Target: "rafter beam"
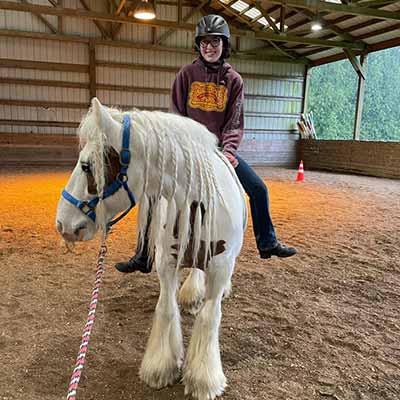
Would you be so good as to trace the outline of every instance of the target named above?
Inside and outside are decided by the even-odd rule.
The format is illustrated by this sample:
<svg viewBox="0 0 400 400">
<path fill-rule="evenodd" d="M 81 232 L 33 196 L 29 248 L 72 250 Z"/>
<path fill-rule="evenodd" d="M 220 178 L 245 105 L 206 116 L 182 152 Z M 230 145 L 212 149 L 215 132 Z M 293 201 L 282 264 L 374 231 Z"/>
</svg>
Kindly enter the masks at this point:
<svg viewBox="0 0 400 400">
<path fill-rule="evenodd" d="M 385 49 L 400 46 L 400 36 L 399 38 L 395 38 L 382 42 L 371 45 L 368 48 L 368 54 Z M 312 67 L 326 64 L 342 60 L 347 57 L 343 52 L 341 53 L 330 56 L 320 58 L 312 61 Z M 356 52 L 357 55 L 361 53 Z"/>
<path fill-rule="evenodd" d="M 45 18 L 40 14 L 38 13 L 33 12 L 32 14 L 38 19 L 48 28 L 54 33 L 57 33 L 57 28 L 56 28 Z M 26 0 L 19 0 L 21 3 L 26 4 L 31 4 Z"/>
<path fill-rule="evenodd" d="M 195 29 L 195 25 L 186 23 L 182 23 L 178 24 L 172 21 L 160 20 L 153 20 L 145 22 L 139 21 L 126 16 L 115 16 L 104 13 L 102 13 L 80 9 L 59 8 L 26 4 L 22 4 L 6 1 L 0 1 L 0 9 L 11 10 L 25 12 L 36 12 L 44 14 L 64 16 L 94 20 L 114 22 L 145 26 L 164 27 L 193 32 Z M 318 46 L 327 47 L 349 48 L 355 50 L 363 50 L 365 47 L 357 43 L 351 43 L 340 41 L 333 41 L 317 39 L 285 34 L 277 34 L 270 32 L 256 32 L 242 29 L 232 28 L 232 34 L 247 37 L 253 37 L 262 40 L 271 40 L 279 42 L 284 42 L 301 43 Z"/>
<path fill-rule="evenodd" d="M 376 31 L 372 31 L 356 37 L 357 40 L 365 39 L 382 34 L 391 32 L 396 30 L 400 30 L 400 23 L 390 26 L 386 27 Z M 327 49 L 323 48 L 318 48 L 301 54 L 306 57 L 307 57 L 314 54 L 325 51 Z M 366 50 L 370 51 L 371 47 L 375 45 L 368 45 Z M 352 29 L 357 30 L 357 26 L 352 27 Z M 324 39 L 326 38 L 325 36 Z"/>
<path fill-rule="evenodd" d="M 280 53 L 290 58 L 295 59 L 300 58 L 302 57 L 296 54 L 297 53 L 292 52 L 288 49 L 285 49 L 280 46 L 279 46 L 273 41 L 268 41 L 268 42 L 273 47 Z"/>
<path fill-rule="evenodd" d="M 114 25 L 113 29 L 112 27 L 111 36 L 112 40 L 114 40 L 117 36 L 122 28 L 123 24 L 121 23 L 117 23 L 119 24 Z"/>
<path fill-rule="evenodd" d="M 121 0 L 115 12 L 116 17 L 117 16 L 120 15 L 121 12 L 126 2 L 126 0 Z"/>
<path fill-rule="evenodd" d="M 178 22 L 186 22 L 197 12 L 206 4 L 210 1 L 208 0 L 203 0 L 201 3 L 191 10 L 186 14 L 182 21 L 179 21 L 179 12 L 178 15 Z M 175 32 L 175 29 L 169 29 L 156 40 L 156 44 L 158 45 L 162 43 L 168 37 Z"/>
<path fill-rule="evenodd" d="M 353 25 L 347 28 L 342 30 L 347 33 L 368 27 L 372 27 L 372 25 L 377 24 L 382 22 L 382 19 L 373 18 L 355 25 Z M 336 26 L 336 25 L 349 20 L 357 18 L 357 16 L 351 15 L 343 15 L 339 17 L 332 20 L 329 20 L 329 24 Z M 289 26 L 288 31 L 307 25 L 310 21 L 308 20 L 296 22 L 295 24 Z M 325 50 L 324 48 L 318 48 L 301 54 L 306 57 Z M 368 32 L 367 36 L 361 35 L 354 38 L 357 40 L 362 41 L 363 38 L 374 36 L 376 32 Z M 338 34 L 332 33 L 320 37 L 320 39 L 328 40 L 334 38 Z M 293 50 L 302 49 L 304 48 L 304 45 L 298 45 L 292 47 Z M 304 36 L 306 35 L 299 32 L 298 35 L 300 36 Z M 322 17 L 327 13 L 319 13 Z M 380 5 L 375 5 L 374 8 L 379 8 Z M 381 33 L 377 32 L 376 35 Z"/>
<path fill-rule="evenodd" d="M 147 50 L 171 53 L 175 53 L 193 55 L 194 53 L 193 49 L 162 46 L 135 42 L 127 40 L 123 41 L 122 40 L 118 41 L 116 40 L 112 41 L 98 38 L 100 39 L 94 39 L 96 45 L 125 48 Z M 35 39 L 52 40 L 64 42 L 89 43 L 90 38 L 76 35 L 42 33 L 11 30 L 4 30 L 0 29 L 0 37 L 24 38 Z M 299 59 L 293 60 L 287 57 L 283 57 L 274 55 L 261 55 L 256 52 L 253 54 L 241 54 L 241 53 L 232 55 L 230 58 L 242 60 L 242 59 L 249 60 L 287 62 L 299 64 L 309 64 L 311 61 L 304 59 Z"/>
<path fill-rule="evenodd" d="M 106 30 L 101 24 L 99 21 L 95 20 L 93 20 L 93 22 L 96 26 L 100 32 L 103 38 L 111 37 L 111 33 Z M 90 9 L 85 0 L 80 0 L 81 5 L 83 6 L 85 10 L 90 11 Z"/>
<path fill-rule="evenodd" d="M 357 57 L 351 50 L 345 49 L 343 50 L 353 67 L 357 74 L 364 79 L 365 79 L 365 72 L 363 67 Z"/>
<path fill-rule="evenodd" d="M 344 39 L 350 41 L 355 41 L 355 38 L 351 35 L 342 29 L 329 22 L 329 21 L 324 19 L 323 17 L 319 17 L 322 23 L 323 28 L 325 28 L 333 32 Z M 309 19 L 310 21 L 318 15 L 306 9 L 298 9 L 298 11 Z"/>
<path fill-rule="evenodd" d="M 296 35 L 282 34 L 278 35 L 273 33 L 260 32 L 255 34 L 254 38 L 259 39 L 275 40 L 273 41 L 283 42 L 300 43 L 317 46 L 326 47 L 348 48 L 358 50 L 362 50 L 366 48 L 366 46 L 362 44 L 358 43 L 353 43 L 340 41 L 326 40 L 311 38 L 295 36 Z"/>
<path fill-rule="evenodd" d="M 0 9 L 32 13 L 33 12 L 37 12 L 42 14 L 64 16 L 83 19 L 123 23 L 134 25 L 150 26 L 172 28 L 185 31 L 194 31 L 195 25 L 191 24 L 178 24 L 174 22 L 165 20 L 157 20 L 159 19 L 144 22 L 130 17 L 121 15 L 117 16 L 99 12 L 73 8 L 59 8 L 29 4 L 20 4 L 8 1 L 0 1 Z"/>
<path fill-rule="evenodd" d="M 302 8 L 309 9 L 318 9 L 319 12 L 327 11 L 328 12 L 333 12 L 344 13 L 354 15 L 374 17 L 383 19 L 392 20 L 400 20 L 400 11 L 389 11 L 374 9 L 367 7 L 362 7 L 357 4 L 355 5 L 351 4 L 347 5 L 340 4 L 317 0 L 268 0 L 269 3 L 280 4 L 285 4 L 286 6 Z"/>
<path fill-rule="evenodd" d="M 290 52 L 290 50 L 283 49 L 283 47 L 279 45 L 268 39 L 261 39 L 266 41 L 280 53 L 284 56 L 289 58 L 290 59 L 301 59 L 302 57 L 297 55 L 297 54 Z M 236 18 L 243 22 L 245 24 L 249 26 L 252 31 L 256 33 L 258 32 L 262 32 L 263 28 L 257 29 L 252 23 L 252 21 L 250 21 L 245 18 L 241 15 L 239 14 L 235 14 Z M 228 9 L 230 8 L 223 4 L 220 4 L 223 8 Z M 266 12 L 265 9 L 263 14 L 263 16 Z M 278 34 L 280 33 L 278 29 Z M 260 11 L 262 12 L 261 8 Z"/>
<path fill-rule="evenodd" d="M 398 2 L 398 0 L 372 0 L 368 1 L 362 2 L 357 3 L 357 6 L 362 7 L 375 7 L 377 6 L 382 7 L 386 5 L 392 4 Z"/>
<path fill-rule="evenodd" d="M 297 59 L 301 59 L 305 62 L 308 61 L 303 58 L 298 56 L 294 53 L 293 54 L 290 50 L 286 50 L 281 46 L 280 46 L 272 41 L 267 39 L 262 39 L 269 43 L 269 44 L 285 57 L 289 57 L 288 58 L 293 60 Z M 250 21 L 240 15 L 236 15 L 236 19 L 237 18 L 244 23 L 249 26 L 252 31 L 257 32 L 261 32 L 263 28 L 261 26 L 258 30 L 253 24 L 253 21 Z M 262 14 L 260 15 L 264 16 L 268 14 L 266 10 L 260 8 L 260 5 L 256 6 L 258 7 Z M 228 9 L 230 8 L 223 4 L 220 5 L 224 8 Z M 275 24 L 274 24 L 279 33 L 280 33 L 278 28 L 277 28 Z M 270 19 L 269 15 L 268 18 Z M 271 21 L 274 23 L 272 20 Z"/>
<path fill-rule="evenodd" d="M 279 34 L 280 32 L 279 28 L 277 26 L 268 13 L 263 7 L 260 2 L 256 0 L 254 3 L 262 14 L 262 15 L 268 22 L 270 26 L 271 26 L 275 33 Z"/>
<path fill-rule="evenodd" d="M 328 22 L 332 25 L 336 25 L 343 22 L 350 20 L 354 18 L 357 18 L 357 15 L 343 15 Z M 308 20 L 304 21 L 301 21 L 297 22 L 290 26 L 289 25 L 289 30 L 295 29 L 303 26 L 307 24 Z M 364 22 L 365 26 L 369 26 L 369 23 L 382 22 L 382 21 L 383 20 L 374 18 L 372 20 Z M 382 5 L 381 3 L 376 5 L 371 5 L 370 8 L 378 9 L 383 6 Z M 319 14 L 323 17 L 328 14 L 330 13 L 328 12 L 319 12 Z M 350 32 L 350 31 L 355 29 L 351 29 L 349 28 L 345 30 Z M 357 1 L 353 0 L 352 3 L 357 3 L 355 2 Z"/>
</svg>

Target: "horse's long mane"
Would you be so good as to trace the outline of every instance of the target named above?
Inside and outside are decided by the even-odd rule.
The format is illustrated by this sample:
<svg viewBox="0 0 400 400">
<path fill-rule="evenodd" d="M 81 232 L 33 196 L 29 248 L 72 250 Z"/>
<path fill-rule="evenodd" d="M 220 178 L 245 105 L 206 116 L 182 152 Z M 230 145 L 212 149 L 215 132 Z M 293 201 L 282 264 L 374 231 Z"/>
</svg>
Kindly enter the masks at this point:
<svg viewBox="0 0 400 400">
<path fill-rule="evenodd" d="M 224 206 L 211 161 L 211 156 L 217 152 L 217 138 L 202 125 L 190 119 L 166 113 L 134 110 L 128 112 L 131 118 L 131 154 L 140 151 L 145 161 L 143 175 L 142 197 L 136 200 L 140 203 L 138 221 L 140 238 L 144 238 L 149 213 L 151 209 L 151 223 L 148 237 L 150 242 L 149 249 L 152 257 L 156 241 L 169 242 L 163 234 L 172 235 L 174 228 L 178 228 L 178 239 L 179 249 L 177 257 L 179 266 L 192 236 L 193 254 L 197 254 L 200 247 L 200 241 L 204 239 L 206 246 L 206 254 L 210 250 L 209 245 L 215 229 L 216 202 Z M 98 128 L 91 109 L 82 121 L 78 132 L 81 144 L 89 143 L 93 149 L 92 158 L 93 172 L 99 194 L 103 192 L 105 171 L 107 167 L 104 162 L 107 148 L 107 135 Z M 117 109 L 107 108 L 113 119 L 122 123 L 124 112 Z M 167 218 L 162 219 L 161 202 L 162 197 L 167 201 Z M 100 226 L 104 228 L 105 222 L 100 203 L 97 212 Z M 198 205 L 195 211 L 195 217 L 191 226 L 191 207 L 194 203 Z M 200 204 L 204 207 L 205 213 L 202 217 Z"/>
</svg>

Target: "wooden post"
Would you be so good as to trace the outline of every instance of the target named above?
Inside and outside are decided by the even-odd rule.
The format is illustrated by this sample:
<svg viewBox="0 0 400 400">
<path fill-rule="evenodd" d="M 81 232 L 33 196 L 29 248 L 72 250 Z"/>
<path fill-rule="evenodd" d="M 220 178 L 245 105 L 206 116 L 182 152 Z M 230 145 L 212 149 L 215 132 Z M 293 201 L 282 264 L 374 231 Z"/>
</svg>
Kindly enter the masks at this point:
<svg viewBox="0 0 400 400">
<path fill-rule="evenodd" d="M 240 37 L 236 36 L 236 52 L 240 52 Z"/>
<path fill-rule="evenodd" d="M 307 104 L 309 89 L 310 67 L 306 65 L 305 67 L 303 79 L 302 98 L 301 113 L 306 113 L 307 111 Z"/>
<path fill-rule="evenodd" d="M 285 23 L 285 19 L 286 13 L 285 7 L 283 4 L 280 9 L 280 32 L 283 33 L 285 32 L 285 26 L 284 28 Z"/>
<path fill-rule="evenodd" d="M 96 57 L 95 40 L 90 38 L 89 43 L 89 91 L 90 99 L 97 96 L 96 95 Z"/>
<path fill-rule="evenodd" d="M 58 26 L 58 32 L 59 34 L 63 33 L 63 18 L 62 16 L 58 16 L 57 18 Z M 63 8 L 63 0 L 57 0 L 57 7 L 62 8 Z"/>
<path fill-rule="evenodd" d="M 366 69 L 367 55 L 360 55 L 360 63 L 363 68 L 364 74 L 358 71 L 358 81 L 357 100 L 356 105 L 355 116 L 353 136 L 353 140 L 360 140 L 360 130 L 362 118 L 362 114 L 364 99 L 364 91 L 365 93 L 364 86 L 366 73 Z"/>
<path fill-rule="evenodd" d="M 178 0 L 177 5 L 178 11 L 177 9 L 178 13 L 178 19 L 177 17 L 178 23 L 181 23 L 182 21 L 182 0 Z"/>
</svg>

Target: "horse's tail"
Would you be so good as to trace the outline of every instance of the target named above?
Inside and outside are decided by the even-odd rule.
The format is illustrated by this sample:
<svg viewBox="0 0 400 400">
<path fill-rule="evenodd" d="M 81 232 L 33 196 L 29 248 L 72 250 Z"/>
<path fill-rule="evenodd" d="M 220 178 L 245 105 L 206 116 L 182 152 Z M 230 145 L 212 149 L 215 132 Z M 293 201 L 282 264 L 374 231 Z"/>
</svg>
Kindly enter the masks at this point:
<svg viewBox="0 0 400 400">
<path fill-rule="evenodd" d="M 247 228 L 248 220 L 248 216 L 247 207 L 245 199 L 245 192 L 243 187 L 239 180 L 239 179 L 233 167 L 229 161 L 220 150 L 216 150 L 216 153 L 219 158 L 223 161 L 228 168 L 238 187 L 241 194 L 242 201 L 243 207 L 243 230 L 244 232 Z"/>
</svg>

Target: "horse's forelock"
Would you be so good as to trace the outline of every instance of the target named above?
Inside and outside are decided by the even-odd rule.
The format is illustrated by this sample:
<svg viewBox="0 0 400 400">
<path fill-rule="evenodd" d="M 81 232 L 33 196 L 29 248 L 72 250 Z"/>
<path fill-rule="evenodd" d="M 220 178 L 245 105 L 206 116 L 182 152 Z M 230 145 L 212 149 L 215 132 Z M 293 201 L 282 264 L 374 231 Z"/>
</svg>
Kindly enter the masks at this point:
<svg viewBox="0 0 400 400">
<path fill-rule="evenodd" d="M 97 193 L 103 193 L 105 186 L 105 181 L 108 153 L 107 155 L 109 141 L 106 134 L 99 127 L 92 109 L 90 109 L 81 122 L 78 131 L 78 135 L 81 149 L 88 144 L 90 150 L 89 154 L 92 170 L 93 177 L 96 184 Z M 97 215 L 96 222 L 101 229 L 105 229 L 106 220 L 102 202 L 101 199 L 97 207 Z M 117 120 L 122 119 L 120 111 L 115 109 L 108 109 L 113 118 Z"/>
</svg>

